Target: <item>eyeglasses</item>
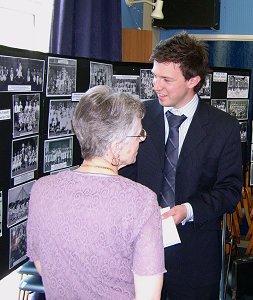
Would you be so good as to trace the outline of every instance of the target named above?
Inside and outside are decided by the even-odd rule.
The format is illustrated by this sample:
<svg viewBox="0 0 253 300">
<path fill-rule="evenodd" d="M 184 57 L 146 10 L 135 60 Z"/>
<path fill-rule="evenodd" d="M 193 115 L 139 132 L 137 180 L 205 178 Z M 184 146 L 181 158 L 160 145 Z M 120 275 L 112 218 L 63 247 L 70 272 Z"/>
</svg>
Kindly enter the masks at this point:
<svg viewBox="0 0 253 300">
<path fill-rule="evenodd" d="M 145 141 L 146 137 L 147 137 L 147 133 L 146 133 L 145 129 L 142 128 L 142 129 L 139 135 L 135 135 L 127 136 L 128 137 L 139 137 L 139 138 L 141 142 Z"/>
</svg>

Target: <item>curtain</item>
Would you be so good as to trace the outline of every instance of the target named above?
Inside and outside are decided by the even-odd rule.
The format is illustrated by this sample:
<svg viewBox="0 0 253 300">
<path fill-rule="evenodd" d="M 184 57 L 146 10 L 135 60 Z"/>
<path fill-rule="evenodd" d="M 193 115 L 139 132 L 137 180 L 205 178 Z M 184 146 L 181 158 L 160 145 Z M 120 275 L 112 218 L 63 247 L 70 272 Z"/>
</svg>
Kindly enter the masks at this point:
<svg viewBox="0 0 253 300">
<path fill-rule="evenodd" d="M 122 61 L 122 47 L 121 45 L 122 39 L 121 29 L 122 31 L 121 12 L 121 1 L 117 0 L 56 0 L 54 5 L 50 41 L 50 52 L 54 54 L 66 55 L 114 61 Z"/>
</svg>

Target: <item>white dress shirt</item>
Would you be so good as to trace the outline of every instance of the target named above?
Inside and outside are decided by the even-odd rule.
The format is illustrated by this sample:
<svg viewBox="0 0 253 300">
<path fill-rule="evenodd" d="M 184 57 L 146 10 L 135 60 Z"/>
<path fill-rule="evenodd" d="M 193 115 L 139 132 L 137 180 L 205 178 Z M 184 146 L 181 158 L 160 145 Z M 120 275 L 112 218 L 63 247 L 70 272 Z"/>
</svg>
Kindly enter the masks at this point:
<svg viewBox="0 0 253 300">
<path fill-rule="evenodd" d="M 169 126 L 166 115 L 165 114 L 168 110 L 175 115 L 185 115 L 187 118 L 181 125 L 179 128 L 179 147 L 178 156 L 180 155 L 181 149 L 187 133 L 198 104 L 199 100 L 197 94 L 195 94 L 192 100 L 183 107 L 182 106 L 179 110 L 173 107 L 164 107 L 165 131 L 165 144 L 166 142 L 168 137 L 169 131 Z M 191 207 L 190 203 L 186 202 L 186 203 L 181 204 L 186 206 L 187 212 L 187 216 L 182 222 L 183 225 L 187 222 L 193 221 L 194 219 L 192 205 Z"/>
</svg>

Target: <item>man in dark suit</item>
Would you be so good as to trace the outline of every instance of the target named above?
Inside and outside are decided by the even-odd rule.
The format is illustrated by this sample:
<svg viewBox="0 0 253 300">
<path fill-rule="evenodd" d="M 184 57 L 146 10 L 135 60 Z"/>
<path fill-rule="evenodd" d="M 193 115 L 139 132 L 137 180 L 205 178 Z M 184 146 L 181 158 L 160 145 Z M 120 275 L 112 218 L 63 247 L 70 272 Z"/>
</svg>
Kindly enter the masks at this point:
<svg viewBox="0 0 253 300">
<path fill-rule="evenodd" d="M 164 285 L 161 299 L 180 300 L 218 300 L 221 269 L 221 222 L 223 214 L 233 212 L 240 199 L 243 179 L 242 172 L 241 149 L 239 123 L 236 119 L 228 114 L 201 101 L 196 94 L 203 84 L 208 73 L 208 55 L 206 45 L 186 33 L 181 33 L 169 39 L 160 42 L 154 49 L 151 58 L 153 63 L 154 89 L 159 99 L 146 102 L 146 114 L 143 120 L 143 127 L 147 132 L 147 139 L 140 146 L 136 163 L 122 169 L 121 175 L 126 176 L 147 186 L 156 192 L 160 201 L 164 174 L 165 146 L 169 133 L 169 126 L 165 114 L 168 110 L 175 115 L 185 115 L 186 117 L 179 129 L 178 161 L 176 166 L 175 185 L 175 205 L 167 213 L 163 214 L 163 218 L 173 216 L 182 243 L 165 248 L 165 256 L 167 272 L 164 277 Z"/>
</svg>

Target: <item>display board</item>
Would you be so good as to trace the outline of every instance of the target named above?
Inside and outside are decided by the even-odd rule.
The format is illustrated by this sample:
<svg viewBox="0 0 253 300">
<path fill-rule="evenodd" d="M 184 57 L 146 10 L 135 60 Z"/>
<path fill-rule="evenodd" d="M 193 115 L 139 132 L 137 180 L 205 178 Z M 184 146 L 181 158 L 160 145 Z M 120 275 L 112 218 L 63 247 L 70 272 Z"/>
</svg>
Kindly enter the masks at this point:
<svg viewBox="0 0 253 300">
<path fill-rule="evenodd" d="M 249 98 L 250 92 L 251 70 L 234 68 L 224 68 L 212 67 L 204 85 L 199 92 L 199 94 L 201 101 L 205 101 L 209 104 L 228 113 L 238 119 L 240 126 L 242 152 L 243 168 L 245 174 L 248 162 L 248 148 L 250 147 L 251 137 L 249 137 L 250 132 L 248 132 L 251 124 L 249 113 L 249 103 L 251 102 Z"/>
<path fill-rule="evenodd" d="M 0 163 L 1 167 L 0 186 L 0 257 L 1 261 L 0 280 L 27 260 L 26 251 L 26 227 L 31 189 L 35 181 L 40 177 L 64 170 L 78 167 L 82 161 L 79 145 L 71 125 L 71 121 L 74 109 L 81 96 L 89 87 L 106 84 L 113 87 L 115 91 L 121 91 L 139 95 L 142 101 L 148 101 L 157 97 L 152 89 L 153 77 L 151 69 L 153 65 L 146 63 L 136 63 L 100 61 L 87 58 L 54 55 L 0 46 Z M 240 122 L 243 153 L 248 145 L 247 139 L 250 70 L 212 68 L 205 85 L 199 93 L 201 100 L 206 102 L 235 116 Z M 244 163 L 248 159 L 244 156 Z"/>
</svg>

